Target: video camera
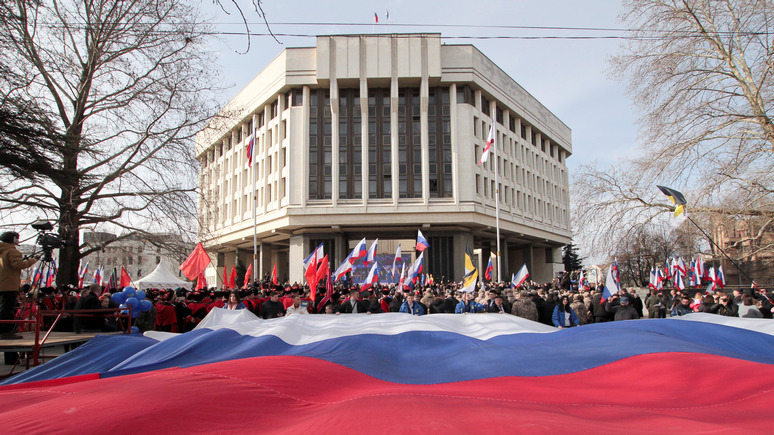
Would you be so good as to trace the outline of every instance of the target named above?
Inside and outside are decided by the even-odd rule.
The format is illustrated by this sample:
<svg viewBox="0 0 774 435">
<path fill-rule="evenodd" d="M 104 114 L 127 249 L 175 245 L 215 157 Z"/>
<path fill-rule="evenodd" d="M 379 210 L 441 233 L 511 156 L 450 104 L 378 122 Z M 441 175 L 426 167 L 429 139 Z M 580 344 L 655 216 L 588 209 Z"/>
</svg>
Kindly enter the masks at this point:
<svg viewBox="0 0 774 435">
<path fill-rule="evenodd" d="M 52 250 L 61 248 L 65 246 L 71 246 L 75 242 L 68 240 L 64 240 L 57 235 L 51 232 L 54 228 L 50 221 L 35 221 L 31 226 L 33 229 L 37 230 L 39 234 L 37 239 L 36 244 L 41 246 L 41 249 L 43 253 L 44 261 L 52 261 Z"/>
</svg>

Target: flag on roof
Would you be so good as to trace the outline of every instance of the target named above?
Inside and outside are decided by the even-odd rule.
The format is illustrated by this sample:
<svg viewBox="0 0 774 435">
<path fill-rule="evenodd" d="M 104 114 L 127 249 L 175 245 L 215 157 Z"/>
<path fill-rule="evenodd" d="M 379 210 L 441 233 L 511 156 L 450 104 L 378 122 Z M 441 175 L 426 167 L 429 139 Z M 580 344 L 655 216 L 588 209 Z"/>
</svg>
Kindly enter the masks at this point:
<svg viewBox="0 0 774 435">
<path fill-rule="evenodd" d="M 462 288 L 459 290 L 466 293 L 475 291 L 478 280 L 478 269 L 474 266 L 474 255 L 469 245 L 466 247 L 464 265 L 465 269 L 465 273 L 463 277 Z"/>
<path fill-rule="evenodd" d="M 487 162 L 490 152 L 494 152 L 495 140 L 495 136 L 494 121 L 490 127 L 488 138 L 481 156 L 479 163 L 480 164 Z"/>
<path fill-rule="evenodd" d="M 428 242 L 422 233 L 419 229 L 418 232 L 416 244 L 416 250 L 419 251 L 423 251 L 430 247 Z"/>
<path fill-rule="evenodd" d="M 526 262 L 525 262 L 519 271 L 515 278 L 515 283 L 514 287 L 518 287 L 522 285 L 530 275 L 527 267 Z"/>
<path fill-rule="evenodd" d="M 378 23 L 379 21 L 378 15 L 375 11 L 374 13 L 374 17 L 375 23 Z"/>
<path fill-rule="evenodd" d="M 481 410 L 511 419 L 501 432 L 531 426 L 550 433 L 576 428 L 602 428 L 611 433 L 631 433 L 633 428 L 677 428 L 689 432 L 770 433 L 772 425 L 771 407 L 774 402 L 774 323 L 695 312 L 678 318 L 596 323 L 562 330 L 513 316 L 495 314 L 423 316 L 389 313 L 376 315 L 292 316 L 263 321 L 247 310 L 213 309 L 193 331 L 181 334 L 161 333 L 102 335 L 60 357 L 6 379 L 0 385 L 0 408 L 4 426 L 19 432 L 52 433 L 90 427 L 106 433 L 136 432 L 141 433 L 193 433 L 209 427 L 225 433 L 250 432 L 262 427 L 285 433 L 299 432 L 362 431 L 362 424 L 351 425 L 353 404 L 360 409 L 388 409 L 397 416 L 413 415 L 421 408 L 423 419 L 383 418 L 378 425 L 380 433 L 405 433 L 407 423 L 415 432 L 433 432 L 440 427 L 483 428 Z M 136 411 L 98 412 L 93 406 L 103 403 L 165 403 Z M 234 412 L 234 403 L 248 403 L 262 412 L 245 412 L 237 418 L 223 418 Z M 626 400 L 611 392 L 619 391 L 626 385 Z M 735 379 L 720 389 L 718 379 Z M 690 368 L 690 388 L 686 388 L 686 368 Z M 632 373 L 654 373 L 658 382 L 651 376 L 636 376 Z"/>
</svg>

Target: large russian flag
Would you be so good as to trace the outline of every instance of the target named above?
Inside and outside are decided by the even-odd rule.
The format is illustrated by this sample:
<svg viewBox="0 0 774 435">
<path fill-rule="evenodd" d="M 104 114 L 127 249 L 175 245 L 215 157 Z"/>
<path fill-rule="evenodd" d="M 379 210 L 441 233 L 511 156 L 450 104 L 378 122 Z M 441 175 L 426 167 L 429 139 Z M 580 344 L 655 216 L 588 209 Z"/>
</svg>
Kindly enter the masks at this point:
<svg viewBox="0 0 774 435">
<path fill-rule="evenodd" d="M 364 433 L 362 415 L 390 414 L 369 427 L 368 432 L 512 433 L 516 427 L 525 432 L 648 433 L 659 427 L 674 433 L 698 432 L 767 433 L 774 423 L 770 410 L 774 399 L 774 324 L 770 320 L 730 318 L 696 312 L 679 318 L 608 322 L 560 330 L 514 316 L 494 314 L 410 316 L 402 313 L 292 316 L 262 321 L 246 310 L 213 309 L 194 331 L 182 334 L 153 332 L 143 336 L 101 336 L 55 360 L 6 380 L 0 388 L 0 422 L 14 433 L 91 432 L 110 433 L 267 432 Z"/>
</svg>

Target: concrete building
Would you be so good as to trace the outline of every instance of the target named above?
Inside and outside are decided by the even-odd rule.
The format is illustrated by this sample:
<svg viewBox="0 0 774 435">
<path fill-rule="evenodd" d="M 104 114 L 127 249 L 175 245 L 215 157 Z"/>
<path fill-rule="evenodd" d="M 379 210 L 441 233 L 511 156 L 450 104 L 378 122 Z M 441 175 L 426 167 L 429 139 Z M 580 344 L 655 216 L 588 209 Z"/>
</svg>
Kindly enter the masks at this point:
<svg viewBox="0 0 774 435">
<path fill-rule="evenodd" d="M 443 45 L 440 33 L 318 36 L 315 47 L 286 48 L 249 83 L 196 137 L 196 155 L 201 164 L 200 240 L 217 259 L 206 275 L 210 284 L 237 259 L 251 265 L 255 232 L 259 277 L 278 265 L 280 279 L 303 281 L 302 260 L 321 242 L 334 269 L 361 238 L 380 239 L 380 248 L 402 241 L 403 253 L 413 252 L 418 228 L 431 243 L 425 255 L 425 272 L 459 281 L 462 277 L 465 246 L 475 247 L 483 264 L 496 247 L 495 196 L 499 192 L 502 279 L 506 280 L 526 262 L 534 280 L 548 281 L 561 269 L 561 247 L 570 241 L 569 194 L 566 160 L 572 153 L 570 129 L 473 45 Z M 483 165 L 478 165 L 492 125 L 495 131 L 497 154 Z M 248 147 L 255 130 L 254 159 L 248 164 Z M 500 177 L 495 178 L 495 160 Z"/>
<path fill-rule="evenodd" d="M 128 237 L 118 240 L 115 234 L 103 232 L 85 232 L 83 236 L 85 245 L 96 247 L 105 246 L 88 255 L 82 259 L 82 264 L 89 263 L 89 269 L 84 279 L 84 283 L 93 283 L 93 274 L 96 267 L 104 267 L 103 284 L 108 278 L 115 267 L 120 275 L 121 267 L 126 269 L 132 280 L 140 279 L 152 272 L 162 259 L 171 273 L 181 279 L 186 279 L 177 267 L 186 259 L 186 255 L 193 250 L 193 246 L 188 246 L 178 237 L 166 234 L 160 234 L 149 237 L 135 236 Z M 160 247 L 160 243 L 155 243 L 151 238 L 164 239 L 165 243 L 170 244 L 170 236 L 179 241 L 180 249 L 172 250 Z"/>
</svg>

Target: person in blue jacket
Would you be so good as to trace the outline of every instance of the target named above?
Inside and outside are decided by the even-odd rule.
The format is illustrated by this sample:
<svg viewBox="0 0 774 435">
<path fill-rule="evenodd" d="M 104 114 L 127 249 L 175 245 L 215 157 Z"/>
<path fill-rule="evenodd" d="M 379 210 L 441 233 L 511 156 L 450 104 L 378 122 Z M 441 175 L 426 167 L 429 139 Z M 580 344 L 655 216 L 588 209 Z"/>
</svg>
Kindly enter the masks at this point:
<svg viewBox="0 0 774 435">
<path fill-rule="evenodd" d="M 470 313 L 478 313 L 485 312 L 487 307 L 483 304 L 477 303 L 473 300 L 473 292 L 467 292 L 463 294 L 462 301 L 458 303 L 455 309 L 455 313 L 459 314 Z"/>
<path fill-rule="evenodd" d="M 402 313 L 406 313 L 420 316 L 425 314 L 423 307 L 417 302 L 415 300 L 414 294 L 410 293 L 405 293 L 405 300 L 401 306 L 399 311 Z"/>
<path fill-rule="evenodd" d="M 559 304 L 554 308 L 552 319 L 554 325 L 560 329 L 567 327 L 578 326 L 580 323 L 576 314 L 570 306 L 569 297 L 566 295 L 561 296 Z"/>
</svg>

